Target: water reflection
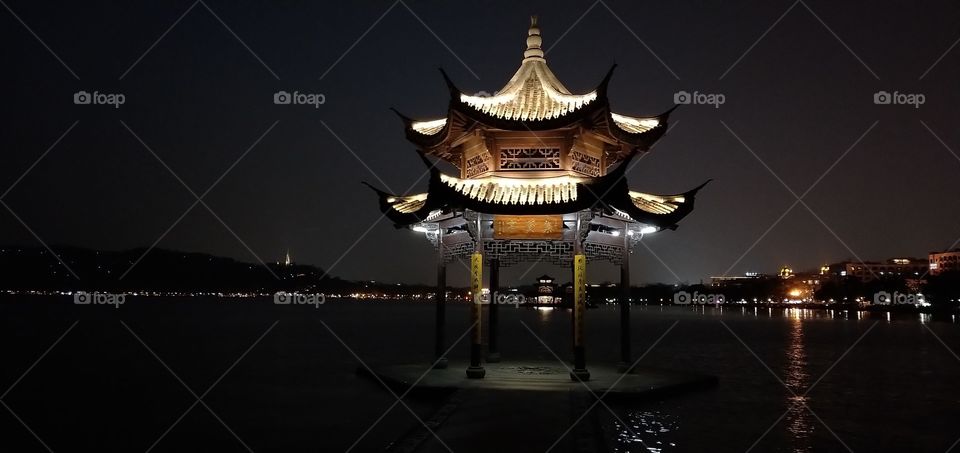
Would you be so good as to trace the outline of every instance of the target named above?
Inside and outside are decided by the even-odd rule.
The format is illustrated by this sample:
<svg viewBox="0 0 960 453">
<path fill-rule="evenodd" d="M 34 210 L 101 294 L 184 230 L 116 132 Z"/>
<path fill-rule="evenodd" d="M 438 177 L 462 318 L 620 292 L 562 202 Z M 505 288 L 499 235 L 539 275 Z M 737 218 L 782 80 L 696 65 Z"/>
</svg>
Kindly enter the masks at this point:
<svg viewBox="0 0 960 453">
<path fill-rule="evenodd" d="M 537 312 L 539 313 L 539 317 L 540 321 L 544 322 L 548 321 L 552 317 L 550 316 L 554 311 L 556 307 L 534 307 Z"/>
<path fill-rule="evenodd" d="M 815 319 L 846 320 L 868 321 L 881 320 L 889 322 L 902 321 L 919 321 L 923 323 L 938 322 L 948 322 L 956 324 L 960 320 L 956 314 L 944 313 L 929 313 L 910 311 L 874 311 L 845 308 L 838 309 L 832 308 L 805 308 L 786 306 L 764 307 L 764 311 L 760 311 L 760 307 L 756 306 L 750 307 L 741 307 L 740 315 L 753 317 Z M 724 315 L 722 306 L 695 306 L 690 309 L 699 314 Z M 729 317 L 730 307 L 725 307 L 729 310 L 725 314 Z"/>
<path fill-rule="evenodd" d="M 809 385 L 809 374 L 806 368 L 808 363 L 804 345 L 803 326 L 802 318 L 812 315 L 805 310 L 793 309 L 791 315 L 791 321 L 789 340 L 786 351 L 785 384 L 796 396 L 788 394 L 787 401 L 786 431 L 793 444 L 793 451 L 798 453 L 811 451 L 810 439 L 813 429 L 810 411 L 804 406 L 809 403 L 809 397 L 803 395 Z"/>
<path fill-rule="evenodd" d="M 676 451 L 677 432 L 679 428 L 678 420 L 675 416 L 656 411 L 629 411 L 623 421 L 629 425 L 630 430 L 617 421 L 615 422 L 617 434 L 616 444 L 614 448 L 614 452 L 646 451 L 655 453 Z"/>
<path fill-rule="evenodd" d="M 722 318 L 740 320 L 746 330 L 750 324 L 775 328 L 775 342 L 770 347 L 780 359 L 767 362 L 791 392 L 781 388 L 769 375 L 747 376 L 764 381 L 773 386 L 756 398 L 762 399 L 764 410 L 777 411 L 775 415 L 786 414 L 771 431 L 769 437 L 753 451 L 771 451 L 804 453 L 821 450 L 814 447 L 832 437 L 808 407 L 813 404 L 811 395 L 803 395 L 823 370 L 820 366 L 812 367 L 811 363 L 816 358 L 837 354 L 835 338 L 825 341 L 823 335 L 838 328 L 843 332 L 855 323 L 891 322 L 891 329 L 901 332 L 924 332 L 923 328 L 910 323 L 959 323 L 960 315 L 952 313 L 922 313 L 906 310 L 898 311 L 862 310 L 842 307 L 804 308 L 784 304 L 775 306 L 752 306 L 736 308 L 728 306 Z M 661 412 L 628 409 L 621 412 L 626 427 L 615 422 L 614 452 L 672 452 L 687 450 L 703 442 L 698 436 L 700 424 L 710 417 L 693 403 Z M 850 409 L 841 405 L 818 404 L 818 414 L 828 419 L 843 418 Z M 711 306 L 673 307 L 684 314 L 720 316 L 718 308 Z M 754 425 L 748 415 L 722 423 Z M 736 376 L 739 371 L 725 368 L 719 371 L 722 380 L 727 376 Z M 740 439 L 747 446 L 756 438 Z M 858 377 L 855 373 L 844 376 L 855 381 Z M 679 431 L 680 420 L 686 430 Z M 738 400 L 745 396 L 738 394 L 734 398 Z M 899 368 L 909 370 L 908 365 Z M 760 445 L 772 447 L 761 449 Z M 838 369 L 835 373 L 846 373 Z"/>
</svg>

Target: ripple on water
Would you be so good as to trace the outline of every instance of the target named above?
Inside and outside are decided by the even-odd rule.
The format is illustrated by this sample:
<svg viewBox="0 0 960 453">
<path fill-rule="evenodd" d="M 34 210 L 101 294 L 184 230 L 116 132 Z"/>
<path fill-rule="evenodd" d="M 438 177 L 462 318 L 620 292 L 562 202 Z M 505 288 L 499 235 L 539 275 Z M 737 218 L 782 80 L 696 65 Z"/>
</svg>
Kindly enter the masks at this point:
<svg viewBox="0 0 960 453">
<path fill-rule="evenodd" d="M 616 443 L 614 451 L 619 452 L 651 452 L 655 453 L 675 451 L 677 446 L 679 423 L 676 416 L 656 411 L 631 410 L 627 412 L 623 420 L 629 427 L 629 429 L 621 424 L 619 420 L 614 421 L 616 428 Z"/>
</svg>

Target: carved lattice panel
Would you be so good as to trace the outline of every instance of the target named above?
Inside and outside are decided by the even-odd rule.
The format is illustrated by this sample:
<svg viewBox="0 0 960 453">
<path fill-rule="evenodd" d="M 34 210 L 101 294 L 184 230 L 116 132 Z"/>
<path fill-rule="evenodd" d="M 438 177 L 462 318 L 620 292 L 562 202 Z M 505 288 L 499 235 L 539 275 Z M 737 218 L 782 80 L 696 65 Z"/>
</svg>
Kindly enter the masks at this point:
<svg viewBox="0 0 960 453">
<path fill-rule="evenodd" d="M 465 178 L 472 178 L 487 172 L 491 171 L 491 158 L 490 154 L 486 152 L 483 152 L 466 159 Z"/>
<path fill-rule="evenodd" d="M 574 251 L 573 243 L 566 241 L 484 241 L 484 247 L 485 259 L 499 258 L 502 267 L 508 266 L 526 262 L 539 262 L 552 264 L 560 266 L 569 266 L 572 262 Z M 623 257 L 623 248 L 619 246 L 613 246 L 601 244 L 585 243 L 582 250 L 589 262 L 606 261 L 614 265 L 621 265 Z M 473 252 L 473 249 L 469 249 L 461 256 L 466 256 Z"/>
<path fill-rule="evenodd" d="M 589 262 L 602 261 L 606 261 L 614 265 L 618 265 L 622 264 L 623 256 L 623 246 L 613 246 L 604 244 L 590 243 L 584 243 L 584 252 L 586 255 Z"/>
<path fill-rule="evenodd" d="M 448 263 L 456 259 L 470 256 L 475 251 L 475 245 L 473 241 L 466 241 L 451 245 L 444 244 L 443 253 L 443 258 L 445 263 Z"/>
<path fill-rule="evenodd" d="M 484 252 L 489 259 L 498 258 L 501 266 L 508 266 L 522 262 L 541 262 L 559 265 L 569 265 L 572 261 L 574 247 L 572 242 L 566 241 L 494 241 L 484 241 Z"/>
<path fill-rule="evenodd" d="M 534 148 L 501 148 L 500 153 L 500 170 L 506 170 L 556 169 L 561 169 L 561 155 L 559 147 L 536 147 Z"/>
<path fill-rule="evenodd" d="M 524 262 L 540 262 L 569 267 L 573 261 L 574 243 L 568 236 L 566 240 L 502 240 L 488 239 L 491 232 L 485 225 L 483 248 L 485 259 L 497 258 L 504 267 Z M 574 236 L 583 243 L 583 251 L 589 262 L 607 261 L 615 265 L 620 265 L 623 257 L 623 246 L 586 242 L 593 214 L 589 210 L 576 213 L 580 219 L 580 232 Z M 448 243 L 445 235 L 443 256 L 445 262 L 470 256 L 475 251 L 475 243 L 473 239 L 453 241 Z M 471 238 L 476 237 L 476 225 L 477 213 L 469 211 L 464 214 L 465 224 Z M 637 231 L 628 241 L 631 248 L 636 245 L 641 235 Z M 436 247 L 436 235 L 427 235 Z M 485 224 L 491 220 L 483 220 Z M 632 225 L 629 229 L 634 230 Z"/>
<path fill-rule="evenodd" d="M 587 175 L 596 177 L 600 176 L 601 168 L 601 159 L 590 155 L 578 150 L 573 150 L 569 155 L 572 166 L 572 170 Z"/>
</svg>

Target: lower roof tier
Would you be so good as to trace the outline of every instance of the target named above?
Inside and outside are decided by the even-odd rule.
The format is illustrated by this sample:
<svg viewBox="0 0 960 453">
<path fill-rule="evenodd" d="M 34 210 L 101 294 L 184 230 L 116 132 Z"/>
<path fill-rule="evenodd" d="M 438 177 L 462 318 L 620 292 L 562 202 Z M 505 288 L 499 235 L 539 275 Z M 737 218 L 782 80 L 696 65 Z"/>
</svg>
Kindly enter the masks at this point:
<svg viewBox="0 0 960 453">
<path fill-rule="evenodd" d="M 416 224 L 444 214 L 469 210 L 487 214 L 522 215 L 547 215 L 564 214 L 587 210 L 598 210 L 604 213 L 663 229 L 674 229 L 679 221 L 692 211 L 696 194 L 706 183 L 684 193 L 672 195 L 655 195 L 629 190 L 624 175 L 628 160 L 606 175 L 598 177 L 585 177 L 565 176 L 546 178 L 512 178 L 496 176 L 473 179 L 463 179 L 443 174 L 427 160 L 431 174 L 428 192 L 410 195 L 391 194 L 370 186 L 378 193 L 381 212 L 399 227 Z"/>
</svg>

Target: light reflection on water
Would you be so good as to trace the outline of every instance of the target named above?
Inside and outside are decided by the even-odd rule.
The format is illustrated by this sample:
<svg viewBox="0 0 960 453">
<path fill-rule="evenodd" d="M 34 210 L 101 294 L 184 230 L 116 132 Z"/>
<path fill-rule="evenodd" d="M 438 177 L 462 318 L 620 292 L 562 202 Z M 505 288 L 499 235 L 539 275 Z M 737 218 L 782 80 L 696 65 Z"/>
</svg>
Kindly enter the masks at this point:
<svg viewBox="0 0 960 453">
<path fill-rule="evenodd" d="M 536 311 L 540 314 L 540 318 L 542 321 L 546 321 L 550 319 L 551 315 L 554 311 L 556 307 L 534 307 Z"/>
<path fill-rule="evenodd" d="M 905 311 L 901 312 L 889 311 L 865 311 L 854 309 L 815 308 L 804 308 L 784 306 L 761 308 L 753 305 L 753 307 L 740 307 L 740 314 L 745 316 L 775 318 L 785 318 L 845 320 L 855 320 L 859 321 L 882 320 L 889 322 L 902 321 L 918 321 L 922 323 L 939 322 L 947 322 L 957 324 L 959 320 L 956 314 L 915 312 Z M 722 307 L 697 307 L 696 310 L 705 314 L 709 313 L 718 316 L 723 314 Z M 727 314 L 731 309 L 727 307 Z"/>
<path fill-rule="evenodd" d="M 787 394 L 787 402 L 786 430 L 793 444 L 793 451 L 799 453 L 811 451 L 810 438 L 814 428 L 809 410 L 805 406 L 810 400 L 805 394 L 809 385 L 809 374 L 807 370 L 807 355 L 804 347 L 803 324 L 802 319 L 810 314 L 804 312 L 809 310 L 792 310 L 789 342 L 785 352 L 787 359 L 784 372 L 786 385 L 793 394 Z"/>
<path fill-rule="evenodd" d="M 676 451 L 679 425 L 675 416 L 656 411 L 629 411 L 623 422 L 629 424 L 631 429 L 627 429 L 618 422 L 615 422 L 617 433 L 616 445 L 614 447 L 614 452 L 637 451 L 645 451 L 656 453 Z"/>
<path fill-rule="evenodd" d="M 781 411 L 786 411 L 786 415 L 774 431 L 782 431 L 785 444 L 778 451 L 789 451 L 797 453 L 806 453 L 814 451 L 814 434 L 819 423 L 809 409 L 812 398 L 804 395 L 812 383 L 809 367 L 809 347 L 809 340 L 805 334 L 805 327 L 810 328 L 825 320 L 840 324 L 877 321 L 884 321 L 895 324 L 899 322 L 919 322 L 925 324 L 935 322 L 960 323 L 960 316 L 955 314 L 937 313 L 866 311 L 851 309 L 780 307 L 753 307 L 740 307 L 739 315 L 743 317 L 785 319 L 786 341 L 782 348 L 784 360 L 782 367 L 773 368 L 793 394 L 783 389 L 784 401 Z M 678 433 L 680 419 L 675 415 L 659 411 L 629 410 L 624 412 L 623 421 L 631 426 L 629 431 L 615 421 L 616 437 L 614 452 L 674 452 L 680 450 L 679 443 L 689 450 L 690 443 Z M 699 314 L 720 316 L 720 307 L 701 306 L 691 308 Z M 723 316 L 728 317 L 739 312 L 734 308 L 728 307 Z M 690 436 L 689 427 L 684 435 Z"/>
</svg>

